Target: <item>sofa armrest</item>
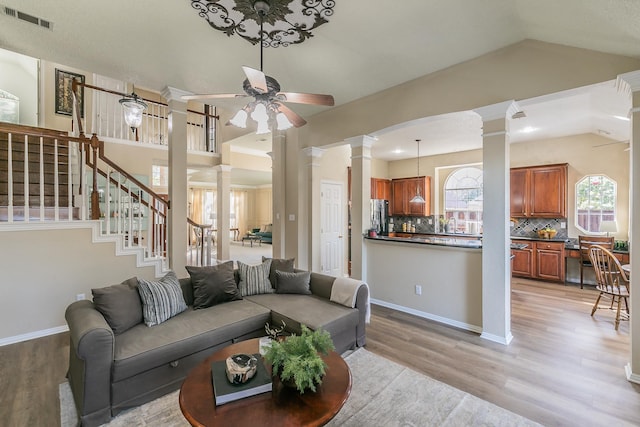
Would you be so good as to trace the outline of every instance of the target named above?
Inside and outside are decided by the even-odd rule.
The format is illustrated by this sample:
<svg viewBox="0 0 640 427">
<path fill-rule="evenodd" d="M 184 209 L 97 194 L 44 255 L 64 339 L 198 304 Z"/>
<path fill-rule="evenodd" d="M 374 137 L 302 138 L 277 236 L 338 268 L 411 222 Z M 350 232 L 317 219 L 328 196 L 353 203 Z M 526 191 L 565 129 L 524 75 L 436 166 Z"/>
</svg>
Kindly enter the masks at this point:
<svg viewBox="0 0 640 427">
<path fill-rule="evenodd" d="M 369 292 L 367 286 L 360 286 L 357 293 L 355 306 L 359 311 L 359 318 L 356 330 L 356 342 L 359 347 L 365 346 L 366 340 L 366 307 L 369 300 Z M 311 272 L 310 289 L 312 294 L 330 300 L 331 296 L 331 292 L 335 278 L 335 277 L 319 273 Z M 304 271 L 300 270 L 296 269 L 296 271 Z"/>
<path fill-rule="evenodd" d="M 70 352 L 68 378 L 74 397 L 75 403 L 82 425 L 99 425 L 108 421 L 111 416 L 111 374 L 114 355 L 114 336 L 113 332 L 101 313 L 97 311 L 91 301 L 84 300 L 72 303 L 65 312 L 65 316 L 70 332 Z"/>
</svg>

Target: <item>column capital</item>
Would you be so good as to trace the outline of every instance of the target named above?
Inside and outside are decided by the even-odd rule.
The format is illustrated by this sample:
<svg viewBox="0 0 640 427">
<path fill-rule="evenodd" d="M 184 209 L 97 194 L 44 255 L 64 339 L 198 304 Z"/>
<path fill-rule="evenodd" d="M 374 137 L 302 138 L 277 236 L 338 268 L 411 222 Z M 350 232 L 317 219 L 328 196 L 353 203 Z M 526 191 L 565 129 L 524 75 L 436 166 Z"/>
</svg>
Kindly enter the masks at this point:
<svg viewBox="0 0 640 427">
<path fill-rule="evenodd" d="M 213 166 L 213 169 L 218 172 L 231 172 L 232 168 L 233 169 L 231 165 L 221 164 L 219 165 Z"/>
<path fill-rule="evenodd" d="M 193 93 L 172 87 L 167 86 L 162 90 L 161 94 L 166 100 L 171 101 L 178 101 L 186 103 L 186 101 L 181 98 L 182 96 L 193 95 Z"/>
<path fill-rule="evenodd" d="M 510 119 L 512 115 L 521 110 L 520 109 L 517 103 L 513 100 L 511 100 L 502 102 L 477 108 L 473 110 L 475 112 L 480 115 L 483 121 L 486 122 L 505 118 Z"/>
<path fill-rule="evenodd" d="M 628 93 L 630 95 L 635 92 L 640 91 L 640 71 L 632 71 L 634 72 L 625 73 L 617 76 L 616 83 L 616 87 L 619 91 Z"/>
<path fill-rule="evenodd" d="M 320 158 L 326 151 L 327 150 L 321 148 L 315 147 L 308 147 L 301 150 L 304 155 L 308 157 L 316 158 Z"/>
<path fill-rule="evenodd" d="M 371 148 L 373 144 L 377 139 L 374 137 L 367 135 L 362 135 L 354 137 L 347 138 L 343 140 L 353 148 L 362 147 Z"/>
</svg>

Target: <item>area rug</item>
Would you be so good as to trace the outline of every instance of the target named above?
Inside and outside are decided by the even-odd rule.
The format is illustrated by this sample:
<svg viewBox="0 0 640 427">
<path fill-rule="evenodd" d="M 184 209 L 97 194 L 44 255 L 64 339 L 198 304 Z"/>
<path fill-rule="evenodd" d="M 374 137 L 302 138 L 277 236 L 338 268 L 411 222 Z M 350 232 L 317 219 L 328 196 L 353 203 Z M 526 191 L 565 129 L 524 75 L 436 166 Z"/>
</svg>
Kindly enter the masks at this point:
<svg viewBox="0 0 640 427">
<path fill-rule="evenodd" d="M 364 349 L 360 349 L 344 357 L 352 372 L 353 384 L 351 394 L 344 407 L 328 425 L 333 426 L 504 426 L 539 426 L 539 424 L 457 389 L 376 355 Z M 178 390 L 137 408 L 122 413 L 105 426 L 111 427 L 154 426 L 188 426 L 179 408 L 178 399 Z M 61 427 L 72 427 L 76 425 L 76 413 L 68 383 L 62 383 L 60 389 Z"/>
</svg>

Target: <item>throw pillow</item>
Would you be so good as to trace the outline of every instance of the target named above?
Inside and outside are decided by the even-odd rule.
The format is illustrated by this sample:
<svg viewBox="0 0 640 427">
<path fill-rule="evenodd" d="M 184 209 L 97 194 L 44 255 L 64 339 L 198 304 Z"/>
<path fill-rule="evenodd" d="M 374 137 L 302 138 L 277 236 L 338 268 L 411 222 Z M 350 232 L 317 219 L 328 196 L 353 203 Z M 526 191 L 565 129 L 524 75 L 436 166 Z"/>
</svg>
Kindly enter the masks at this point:
<svg viewBox="0 0 640 427">
<path fill-rule="evenodd" d="M 255 295 L 269 293 L 273 293 L 273 289 L 269 280 L 269 274 L 272 261 L 268 259 L 261 264 L 257 265 L 249 265 L 238 261 L 238 270 L 240 279 L 239 284 L 240 293 L 243 296 Z"/>
<path fill-rule="evenodd" d="M 193 305 L 193 309 L 198 309 L 210 307 L 214 305 L 230 301 L 242 299 L 235 281 L 234 274 L 233 261 L 226 261 L 228 262 L 206 267 L 199 267 L 187 266 L 186 268 L 190 276 L 193 289 L 194 300 Z"/>
<path fill-rule="evenodd" d="M 143 315 L 142 306 L 139 293 L 137 288 L 138 284 L 137 278 L 133 277 L 119 284 L 91 290 L 93 297 L 94 306 L 104 317 L 116 336 L 122 333 L 143 321 Z"/>
<path fill-rule="evenodd" d="M 275 275 L 276 271 L 294 272 L 294 268 L 295 258 L 289 259 L 271 259 L 271 265 L 269 275 L 269 279 L 271 283 L 272 288 L 276 288 L 276 279 Z M 262 259 L 263 262 L 269 259 L 263 256 Z"/>
<path fill-rule="evenodd" d="M 276 294 L 302 294 L 309 295 L 311 294 L 310 287 L 310 272 L 307 271 L 290 273 L 290 272 L 276 271 Z"/>
<path fill-rule="evenodd" d="M 142 301 L 144 322 L 148 326 L 152 326 L 157 325 L 163 322 L 187 309 L 179 282 L 174 272 L 170 271 L 163 278 L 158 281 L 149 281 L 142 279 L 138 279 L 138 288 Z"/>
</svg>

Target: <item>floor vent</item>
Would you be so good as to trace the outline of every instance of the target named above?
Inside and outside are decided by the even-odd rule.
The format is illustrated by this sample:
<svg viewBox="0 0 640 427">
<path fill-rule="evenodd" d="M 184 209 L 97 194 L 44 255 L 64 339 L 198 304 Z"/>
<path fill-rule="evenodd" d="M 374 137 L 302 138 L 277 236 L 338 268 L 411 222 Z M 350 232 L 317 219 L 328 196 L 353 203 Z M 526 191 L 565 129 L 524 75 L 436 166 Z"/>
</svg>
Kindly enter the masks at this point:
<svg viewBox="0 0 640 427">
<path fill-rule="evenodd" d="M 53 30 L 53 23 L 49 21 L 14 9 L 4 5 L 0 5 L 0 10 L 4 15 L 18 19 L 38 26 L 49 30 Z"/>
</svg>

